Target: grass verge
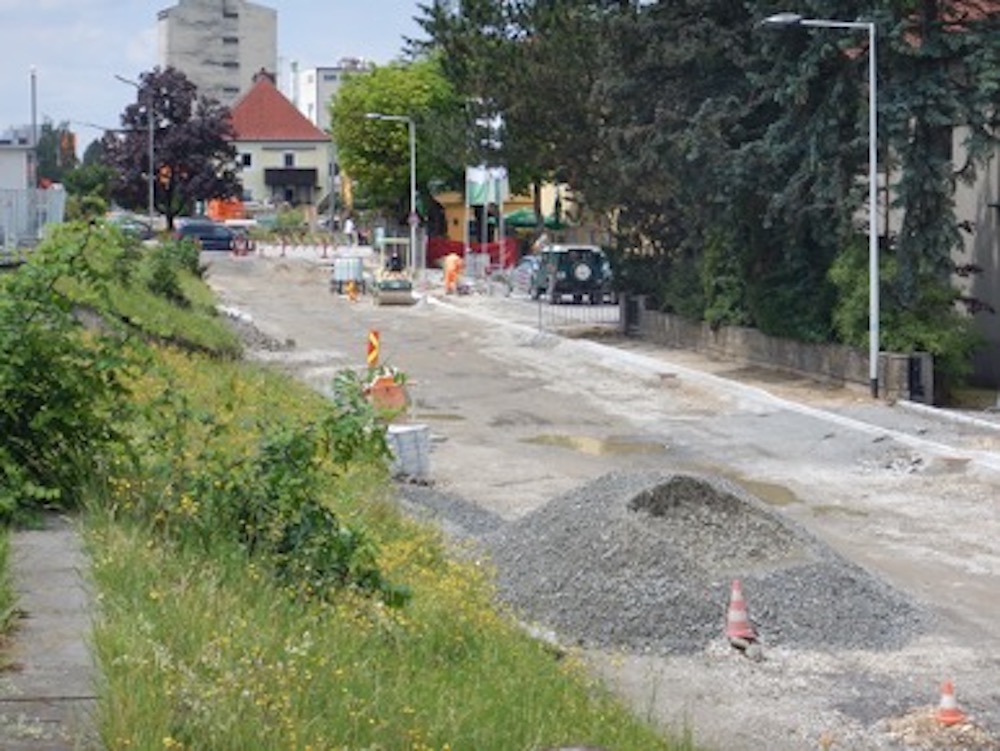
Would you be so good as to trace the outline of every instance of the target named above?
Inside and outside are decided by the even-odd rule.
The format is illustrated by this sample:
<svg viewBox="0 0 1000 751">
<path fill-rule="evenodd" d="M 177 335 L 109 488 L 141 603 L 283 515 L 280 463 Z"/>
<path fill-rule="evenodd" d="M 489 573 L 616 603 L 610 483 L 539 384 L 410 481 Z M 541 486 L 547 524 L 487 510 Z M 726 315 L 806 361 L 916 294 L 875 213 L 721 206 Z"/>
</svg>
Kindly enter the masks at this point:
<svg viewBox="0 0 1000 751">
<path fill-rule="evenodd" d="M 328 463 L 316 456 L 288 471 L 302 445 L 293 426 L 331 408 L 329 401 L 291 381 L 236 363 L 165 350 L 158 368 L 151 369 L 133 391 L 148 402 L 139 414 L 181 406 L 184 419 L 170 418 L 136 428 L 156 457 L 170 456 L 170 464 L 148 464 L 161 469 L 126 481 L 118 477 L 96 493 L 88 516 L 87 539 L 101 609 L 93 637 L 103 682 L 97 714 L 101 739 L 107 749 L 181 749 L 209 751 L 356 749 L 406 751 L 508 751 L 586 745 L 622 751 L 669 751 L 692 748 L 688 742 L 673 743 L 641 721 L 587 675 L 573 655 L 559 653 L 531 638 L 496 605 L 490 569 L 472 559 L 450 554 L 438 531 L 405 518 L 394 506 L 384 465 L 364 453 L 355 461 Z M 344 526 L 327 533 L 365 540 L 365 565 L 410 593 L 402 605 L 391 606 L 368 590 L 350 585 L 326 590 L 275 577 L 268 558 L 249 554 L 245 539 L 215 529 L 252 489 L 240 484 L 241 466 L 267 464 L 271 454 L 254 454 L 255 443 L 281 447 L 285 459 L 254 479 L 267 483 L 280 514 L 298 518 L 304 506 L 289 502 L 304 487 Z M 280 442 L 265 434 L 273 414 L 281 414 Z M 173 444 L 160 443 L 155 433 L 174 433 Z M 333 436 L 351 447 L 357 434 Z"/>
</svg>

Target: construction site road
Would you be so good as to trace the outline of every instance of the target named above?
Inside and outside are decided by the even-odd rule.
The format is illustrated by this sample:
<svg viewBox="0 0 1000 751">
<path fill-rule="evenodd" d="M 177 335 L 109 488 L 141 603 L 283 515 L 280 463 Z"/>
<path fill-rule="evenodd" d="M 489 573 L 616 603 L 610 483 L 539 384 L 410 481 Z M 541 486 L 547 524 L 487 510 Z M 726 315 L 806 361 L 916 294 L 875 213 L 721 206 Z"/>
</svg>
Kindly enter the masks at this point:
<svg viewBox="0 0 1000 751">
<path fill-rule="evenodd" d="M 543 517 L 569 495 L 611 473 L 670 472 L 725 479 L 793 528 L 800 528 L 887 588 L 925 618 L 900 643 L 860 645 L 820 637 L 853 630 L 852 611 L 871 619 L 865 593 L 840 580 L 802 602 L 819 643 L 807 647 L 781 639 L 792 630 L 755 609 L 755 595 L 764 600 L 767 570 L 726 571 L 733 579 L 759 577 L 743 591 L 761 636 L 762 659 L 755 661 L 729 646 L 723 635 L 726 602 L 718 602 L 718 637 L 693 654 L 587 646 L 583 650 L 592 667 L 646 719 L 673 729 L 689 728 L 700 745 L 716 749 L 1000 749 L 1000 664 L 994 642 L 1000 617 L 1000 503 L 1000 425 L 992 413 L 964 414 L 873 399 L 867 390 L 834 387 L 621 337 L 600 328 L 583 331 L 539 331 L 539 303 L 512 294 L 445 295 L 431 273 L 413 306 L 376 306 L 364 295 L 356 303 L 331 291 L 329 260 L 312 255 L 273 257 L 204 254 L 207 280 L 231 315 L 251 322 L 265 336 L 248 356 L 278 366 L 324 391 L 340 369 L 364 370 L 370 332 L 378 332 L 381 361 L 407 373 L 411 423 L 430 426 L 430 486 L 511 525 Z M 967 722 L 945 728 L 933 719 L 944 680 L 952 681 Z M 649 603 L 649 618 L 669 621 L 673 614 Z M 725 563 L 725 529 L 711 559 Z M 729 585 L 722 576 L 709 591 Z"/>
</svg>

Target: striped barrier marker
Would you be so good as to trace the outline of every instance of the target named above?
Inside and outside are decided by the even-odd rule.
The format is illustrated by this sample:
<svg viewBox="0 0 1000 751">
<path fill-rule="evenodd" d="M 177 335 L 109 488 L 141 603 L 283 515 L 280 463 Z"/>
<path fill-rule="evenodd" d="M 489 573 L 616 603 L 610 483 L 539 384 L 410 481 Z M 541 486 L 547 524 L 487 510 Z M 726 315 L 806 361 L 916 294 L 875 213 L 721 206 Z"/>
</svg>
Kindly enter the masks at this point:
<svg viewBox="0 0 1000 751">
<path fill-rule="evenodd" d="M 376 330 L 370 330 L 368 334 L 367 357 L 367 364 L 369 368 L 377 367 L 380 354 L 380 345 L 379 332 Z"/>
</svg>

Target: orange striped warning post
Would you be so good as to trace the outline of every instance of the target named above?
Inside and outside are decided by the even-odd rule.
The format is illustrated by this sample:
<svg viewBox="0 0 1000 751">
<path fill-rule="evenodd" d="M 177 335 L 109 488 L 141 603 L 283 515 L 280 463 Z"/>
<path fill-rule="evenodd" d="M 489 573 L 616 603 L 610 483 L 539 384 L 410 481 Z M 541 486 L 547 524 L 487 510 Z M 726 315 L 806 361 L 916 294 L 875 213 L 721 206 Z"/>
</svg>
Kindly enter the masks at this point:
<svg viewBox="0 0 1000 751">
<path fill-rule="evenodd" d="M 379 332 L 373 329 L 369 331 L 368 335 L 367 356 L 367 364 L 369 368 L 377 367 L 380 355 L 380 343 Z"/>
<path fill-rule="evenodd" d="M 941 696 L 939 707 L 936 713 L 936 718 L 939 724 L 946 726 L 955 725 L 965 721 L 966 717 L 965 713 L 958 707 L 955 695 L 953 684 L 950 680 L 942 683 Z"/>
<path fill-rule="evenodd" d="M 730 641 L 737 645 L 742 646 L 757 639 L 757 634 L 749 619 L 747 608 L 742 592 L 741 582 L 735 579 L 732 584 L 730 602 L 727 615 L 726 635 Z"/>
</svg>

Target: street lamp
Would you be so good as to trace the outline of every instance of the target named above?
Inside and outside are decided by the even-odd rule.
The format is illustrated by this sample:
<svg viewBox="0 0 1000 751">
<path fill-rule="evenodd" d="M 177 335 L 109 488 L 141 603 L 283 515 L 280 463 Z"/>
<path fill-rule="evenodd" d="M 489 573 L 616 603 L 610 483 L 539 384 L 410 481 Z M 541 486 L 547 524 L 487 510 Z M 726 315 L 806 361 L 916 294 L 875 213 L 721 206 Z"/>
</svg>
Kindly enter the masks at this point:
<svg viewBox="0 0 1000 751">
<path fill-rule="evenodd" d="M 410 235 L 410 246 L 411 262 L 416 263 L 417 254 L 416 241 L 416 230 L 419 219 L 416 208 L 416 160 L 415 137 L 415 123 L 411 117 L 400 115 L 393 115 L 374 112 L 369 112 L 364 116 L 368 119 L 373 120 L 405 122 L 408 127 L 410 163 L 410 210 L 408 219 Z"/>
<path fill-rule="evenodd" d="M 153 106 L 153 93 L 151 88 L 148 94 L 149 101 L 147 105 L 148 143 L 148 167 L 147 184 L 148 194 L 147 198 L 148 208 L 148 217 L 150 225 L 150 231 L 154 230 L 155 201 L 154 194 L 154 137 Z M 140 84 L 134 81 L 115 74 L 115 78 L 121 82 L 134 86 L 138 93 L 142 91 Z"/>
<path fill-rule="evenodd" d="M 876 64 L 876 30 L 874 21 L 840 21 L 805 18 L 798 14 L 785 12 L 766 17 L 760 24 L 764 26 L 775 27 L 795 26 L 854 30 L 859 29 L 867 30 L 869 39 L 869 206 L 869 374 L 872 398 L 878 397 L 879 316 L 879 262 L 877 228 L 877 87 Z"/>
</svg>

